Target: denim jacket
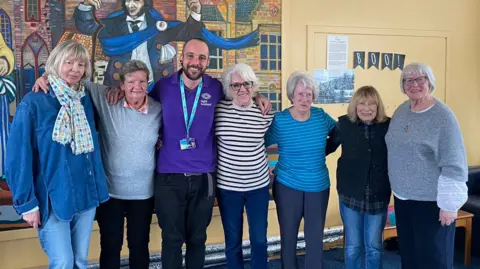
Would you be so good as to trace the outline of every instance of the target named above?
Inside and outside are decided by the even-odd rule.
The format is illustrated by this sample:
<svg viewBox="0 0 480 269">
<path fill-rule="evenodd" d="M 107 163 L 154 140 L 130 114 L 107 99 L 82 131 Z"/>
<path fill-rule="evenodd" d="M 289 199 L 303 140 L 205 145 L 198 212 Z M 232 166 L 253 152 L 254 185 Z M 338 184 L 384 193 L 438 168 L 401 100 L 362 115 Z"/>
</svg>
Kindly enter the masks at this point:
<svg viewBox="0 0 480 269">
<path fill-rule="evenodd" d="M 52 140 L 52 133 L 56 118 L 61 106 L 51 88 L 49 93 L 27 93 L 17 108 L 7 144 L 6 171 L 6 178 L 13 195 L 13 206 L 19 214 L 27 212 L 38 206 L 40 211 L 41 223 L 45 225 L 51 207 L 59 220 L 64 221 L 71 221 L 74 214 L 83 212 L 96 207 L 109 198 L 105 176 L 101 158 L 98 134 L 95 127 L 93 107 L 88 93 L 81 100 L 93 137 L 94 151 L 87 154 L 73 155 L 70 144 L 63 145 Z"/>
</svg>

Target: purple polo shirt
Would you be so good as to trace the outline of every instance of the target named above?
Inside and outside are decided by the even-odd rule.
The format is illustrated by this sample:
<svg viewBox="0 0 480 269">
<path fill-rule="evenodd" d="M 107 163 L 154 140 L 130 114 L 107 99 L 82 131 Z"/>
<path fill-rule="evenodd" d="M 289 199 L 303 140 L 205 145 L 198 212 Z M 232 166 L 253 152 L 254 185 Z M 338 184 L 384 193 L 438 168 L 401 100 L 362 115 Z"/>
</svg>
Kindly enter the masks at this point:
<svg viewBox="0 0 480 269">
<path fill-rule="evenodd" d="M 162 103 L 162 117 L 163 121 L 162 138 L 162 146 L 158 154 L 157 167 L 157 173 L 197 173 L 214 172 L 216 167 L 216 144 L 214 138 L 214 114 L 216 105 L 219 101 L 224 99 L 224 95 L 221 84 L 218 80 L 207 75 L 203 75 L 203 86 L 197 107 L 196 113 L 190 129 L 190 137 L 196 139 L 196 148 L 188 150 L 180 150 L 180 140 L 186 138 L 186 127 L 183 112 L 179 81 L 179 77 L 182 71 L 180 71 L 167 78 L 164 78 L 157 82 L 149 95 L 156 100 Z M 188 112 L 188 116 L 190 117 L 197 90 L 197 87 L 190 92 L 185 86 L 185 94 Z"/>
</svg>

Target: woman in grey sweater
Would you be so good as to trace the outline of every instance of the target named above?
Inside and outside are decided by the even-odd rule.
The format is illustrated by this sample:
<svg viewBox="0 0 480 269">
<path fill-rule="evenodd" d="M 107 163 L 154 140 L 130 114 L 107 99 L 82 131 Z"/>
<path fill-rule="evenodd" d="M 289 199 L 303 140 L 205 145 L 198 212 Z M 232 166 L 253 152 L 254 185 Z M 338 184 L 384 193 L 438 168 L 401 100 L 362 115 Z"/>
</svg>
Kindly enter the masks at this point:
<svg viewBox="0 0 480 269">
<path fill-rule="evenodd" d="M 129 250 L 129 268 L 144 269 L 149 268 L 149 242 L 150 226 L 154 208 L 153 187 L 156 147 L 162 122 L 162 105 L 147 95 L 149 70 L 145 64 L 138 60 L 132 60 L 127 62 L 122 66 L 120 75 L 121 89 L 125 94 L 125 98 L 120 102 L 114 105 L 110 105 L 105 97 L 106 86 L 89 82 L 85 82 L 85 88 L 89 94 L 96 112 L 96 122 L 98 126 L 103 164 L 104 165 L 110 199 L 98 207 L 96 213 L 96 218 L 100 231 L 100 239 L 101 251 L 99 260 L 101 269 L 110 268 L 119 268 L 124 235 L 124 223 L 127 219 L 127 238 Z M 40 77 L 34 87 L 34 91 L 41 89 L 45 91 L 48 89 L 46 78 Z"/>
<path fill-rule="evenodd" d="M 453 268 L 453 260 L 455 225 L 455 221 L 458 211 L 467 199 L 467 188 L 466 184 L 468 171 L 465 148 L 459 125 L 453 113 L 446 104 L 431 95 L 435 88 L 435 79 L 430 67 L 422 63 L 413 63 L 405 67 L 402 73 L 400 81 L 401 91 L 407 95 L 409 99 L 398 107 L 392 118 L 386 138 L 386 142 L 388 150 L 388 169 L 391 186 L 394 197 L 397 227 L 402 265 L 404 269 L 418 269 L 422 268 L 449 269 Z"/>
</svg>

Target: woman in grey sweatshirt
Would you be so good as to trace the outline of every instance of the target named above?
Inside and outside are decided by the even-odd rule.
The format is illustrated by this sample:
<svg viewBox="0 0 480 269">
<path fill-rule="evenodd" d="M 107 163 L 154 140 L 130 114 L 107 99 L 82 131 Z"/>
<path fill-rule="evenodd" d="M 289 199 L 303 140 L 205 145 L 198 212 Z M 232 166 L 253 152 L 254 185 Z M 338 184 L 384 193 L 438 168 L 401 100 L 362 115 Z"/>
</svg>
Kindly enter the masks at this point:
<svg viewBox="0 0 480 269">
<path fill-rule="evenodd" d="M 455 221 L 458 211 L 467 199 L 467 188 L 466 184 L 468 169 L 464 144 L 459 125 L 453 113 L 446 104 L 431 95 L 435 88 L 435 79 L 430 67 L 422 63 L 413 63 L 405 67 L 402 73 L 400 81 L 401 91 L 407 95 L 409 99 L 398 107 L 392 118 L 386 138 L 386 142 L 388 150 L 388 168 L 390 183 L 394 197 L 399 246 L 402 264 L 402 268 L 415 269 L 425 268 L 446 269 L 453 268 Z"/>
</svg>

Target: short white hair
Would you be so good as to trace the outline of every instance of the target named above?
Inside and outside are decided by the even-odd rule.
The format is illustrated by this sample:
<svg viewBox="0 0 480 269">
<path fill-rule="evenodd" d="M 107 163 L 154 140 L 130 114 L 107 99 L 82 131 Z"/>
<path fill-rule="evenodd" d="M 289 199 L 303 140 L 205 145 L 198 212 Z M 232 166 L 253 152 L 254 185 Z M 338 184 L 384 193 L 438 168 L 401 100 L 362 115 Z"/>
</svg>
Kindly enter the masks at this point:
<svg viewBox="0 0 480 269">
<path fill-rule="evenodd" d="M 45 73 L 48 75 L 52 75 L 60 77 L 60 71 L 63 64 L 65 60 L 69 57 L 73 57 L 81 61 L 85 64 L 85 69 L 84 74 L 80 81 L 81 83 L 85 80 L 91 76 L 92 72 L 90 57 L 87 49 L 80 43 L 76 41 L 72 40 L 67 40 L 57 45 L 54 49 L 53 49 L 46 62 L 45 69 Z"/>
<path fill-rule="evenodd" d="M 432 70 L 427 64 L 421 63 L 411 63 L 404 67 L 403 71 L 402 72 L 400 80 L 400 84 L 401 92 L 405 94 L 404 83 L 404 79 L 405 81 L 406 77 L 411 75 L 412 74 L 418 74 L 426 76 L 428 80 L 430 88 L 429 91 L 431 94 L 435 89 L 435 83 L 436 81 Z"/>
<path fill-rule="evenodd" d="M 230 99 L 232 98 L 232 93 L 230 85 L 232 80 L 232 75 L 236 73 L 240 75 L 245 81 L 252 81 L 253 85 L 251 89 L 252 96 L 255 96 L 258 91 L 258 83 L 259 81 L 252 68 L 248 64 L 242 63 L 238 63 L 230 68 L 224 73 L 222 81 L 223 81 L 223 90 L 226 97 Z"/>
<path fill-rule="evenodd" d="M 289 78 L 287 82 L 287 88 L 286 86 L 287 95 L 288 99 L 293 103 L 293 99 L 295 90 L 298 84 L 302 83 L 305 88 L 309 88 L 312 89 L 313 96 L 313 100 L 316 100 L 319 95 L 319 91 L 320 91 L 318 83 L 317 83 L 311 75 L 305 72 L 295 71 L 297 72 L 292 73 Z"/>
</svg>

